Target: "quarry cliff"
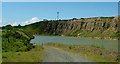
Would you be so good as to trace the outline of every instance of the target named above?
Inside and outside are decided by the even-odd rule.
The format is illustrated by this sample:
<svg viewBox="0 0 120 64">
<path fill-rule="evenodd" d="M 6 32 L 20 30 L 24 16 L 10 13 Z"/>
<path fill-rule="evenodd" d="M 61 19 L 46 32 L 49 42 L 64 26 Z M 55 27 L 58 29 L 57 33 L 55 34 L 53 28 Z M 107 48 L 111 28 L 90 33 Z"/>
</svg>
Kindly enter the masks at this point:
<svg viewBox="0 0 120 64">
<path fill-rule="evenodd" d="M 28 31 L 33 33 L 35 35 L 57 35 L 62 36 L 60 35 L 64 36 L 62 35 L 67 36 L 74 36 L 89 37 L 94 37 L 98 38 L 96 37 L 103 38 L 117 38 L 119 33 L 119 29 L 118 29 L 120 22 L 117 20 L 120 20 L 119 17 L 95 17 L 93 18 L 85 18 L 77 19 L 75 18 L 67 20 L 50 20 L 42 21 L 28 25 L 24 26 L 24 29 Z"/>
</svg>

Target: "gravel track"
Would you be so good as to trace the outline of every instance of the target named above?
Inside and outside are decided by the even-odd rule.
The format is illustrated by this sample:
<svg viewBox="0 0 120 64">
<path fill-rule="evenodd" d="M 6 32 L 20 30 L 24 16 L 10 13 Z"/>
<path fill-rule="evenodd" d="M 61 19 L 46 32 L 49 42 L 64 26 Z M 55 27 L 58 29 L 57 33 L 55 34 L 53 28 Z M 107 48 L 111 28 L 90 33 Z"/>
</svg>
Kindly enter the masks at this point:
<svg viewBox="0 0 120 64">
<path fill-rule="evenodd" d="M 65 51 L 59 48 L 56 48 L 51 46 L 47 47 L 49 46 L 44 46 L 45 50 L 47 53 L 45 54 L 43 62 L 95 62 L 93 61 L 83 57 L 78 56 L 77 54 Z"/>
</svg>

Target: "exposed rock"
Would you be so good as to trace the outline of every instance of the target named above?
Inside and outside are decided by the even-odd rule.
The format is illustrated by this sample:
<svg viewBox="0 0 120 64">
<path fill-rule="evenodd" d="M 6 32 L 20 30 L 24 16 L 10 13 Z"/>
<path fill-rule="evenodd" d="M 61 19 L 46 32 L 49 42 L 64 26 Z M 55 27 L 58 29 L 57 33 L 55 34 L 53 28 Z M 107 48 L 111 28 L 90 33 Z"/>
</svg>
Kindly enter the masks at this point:
<svg viewBox="0 0 120 64">
<path fill-rule="evenodd" d="M 82 30 L 83 33 L 83 31 L 86 32 L 91 32 L 92 35 L 92 32 L 99 31 L 96 33 L 100 32 L 101 36 L 104 31 L 108 32 L 105 30 L 111 29 L 109 30 L 111 34 L 112 31 L 112 34 L 108 35 L 110 36 L 103 34 L 103 35 L 107 37 L 112 37 L 113 35 L 113 30 L 114 32 L 118 31 L 118 27 L 120 23 L 118 20 L 119 20 L 119 17 L 96 17 L 94 18 L 84 18 L 73 20 L 50 20 L 37 23 L 34 24 L 39 24 L 37 25 L 44 27 L 41 29 L 45 31 L 42 32 L 45 33 L 56 35 L 67 35 L 65 34 L 69 35 L 67 34 L 71 35 L 76 34 L 77 37 L 79 33 L 79 37 L 80 36 L 84 36 L 82 35 L 80 35 Z M 93 37 L 97 36 L 95 37 L 100 37 L 96 35 L 98 34 L 95 35 Z M 33 23 L 32 25 L 34 25 Z M 89 36 L 91 36 L 90 34 Z"/>
</svg>

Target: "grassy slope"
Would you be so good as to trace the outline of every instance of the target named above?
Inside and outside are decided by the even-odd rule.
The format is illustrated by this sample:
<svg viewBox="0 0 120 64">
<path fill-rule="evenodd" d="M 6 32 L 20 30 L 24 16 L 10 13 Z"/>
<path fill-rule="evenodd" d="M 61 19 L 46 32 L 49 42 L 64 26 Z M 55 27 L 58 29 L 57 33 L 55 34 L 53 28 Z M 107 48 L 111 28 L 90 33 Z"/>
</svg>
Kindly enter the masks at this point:
<svg viewBox="0 0 120 64">
<path fill-rule="evenodd" d="M 95 30 L 91 32 L 92 31 L 88 31 L 78 30 L 72 31 L 65 33 L 64 34 L 64 35 L 69 36 L 76 36 L 89 37 L 95 37 L 104 38 L 102 39 L 107 38 L 108 40 L 108 36 L 110 38 L 118 38 L 118 36 L 119 38 L 118 33 L 120 33 L 120 32 L 117 31 L 113 29 L 108 29 L 103 31 L 99 30 Z M 78 34 L 79 34 L 79 35 L 78 36 Z"/>
<path fill-rule="evenodd" d="M 30 51 L 22 52 L 11 52 L 3 53 L 3 62 L 41 62 L 42 60 L 42 56 L 43 58 L 44 51 L 41 45 L 35 45 L 35 48 L 31 49 Z"/>
<path fill-rule="evenodd" d="M 0 31 L 0 64 L 2 61 L 2 31 Z"/>
<path fill-rule="evenodd" d="M 33 35 L 31 33 L 27 32 L 24 31 L 24 30 L 17 28 L 13 28 L 13 27 L 9 25 L 3 28 L 1 36 L 2 36 L 2 55 L 3 53 L 2 60 L 4 62 L 37 62 L 42 61 L 42 54 L 44 53 L 43 49 L 41 45 L 38 45 L 34 46 L 34 45 L 30 43 L 30 41 L 33 37 Z"/>
<path fill-rule="evenodd" d="M 29 40 L 34 37 L 32 36 L 28 36 L 28 33 L 23 32 L 23 30 L 19 30 L 11 28 L 12 29 L 3 29 L 2 32 L 2 50 L 3 52 L 16 51 L 16 52 L 21 51 L 26 51 L 30 50 L 33 46 L 30 42 L 29 44 Z"/>
</svg>

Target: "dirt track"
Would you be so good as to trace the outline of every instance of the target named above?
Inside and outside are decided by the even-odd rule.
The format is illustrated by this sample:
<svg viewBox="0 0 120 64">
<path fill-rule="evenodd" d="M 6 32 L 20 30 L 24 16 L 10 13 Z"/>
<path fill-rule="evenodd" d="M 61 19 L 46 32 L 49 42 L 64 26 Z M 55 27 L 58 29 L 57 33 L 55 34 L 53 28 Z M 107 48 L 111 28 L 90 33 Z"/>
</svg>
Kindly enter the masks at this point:
<svg viewBox="0 0 120 64">
<path fill-rule="evenodd" d="M 94 62 L 90 60 L 83 57 L 78 56 L 77 54 L 68 52 L 61 49 L 49 46 L 50 47 L 45 47 L 45 49 L 47 53 L 45 54 L 43 62 Z"/>
</svg>

